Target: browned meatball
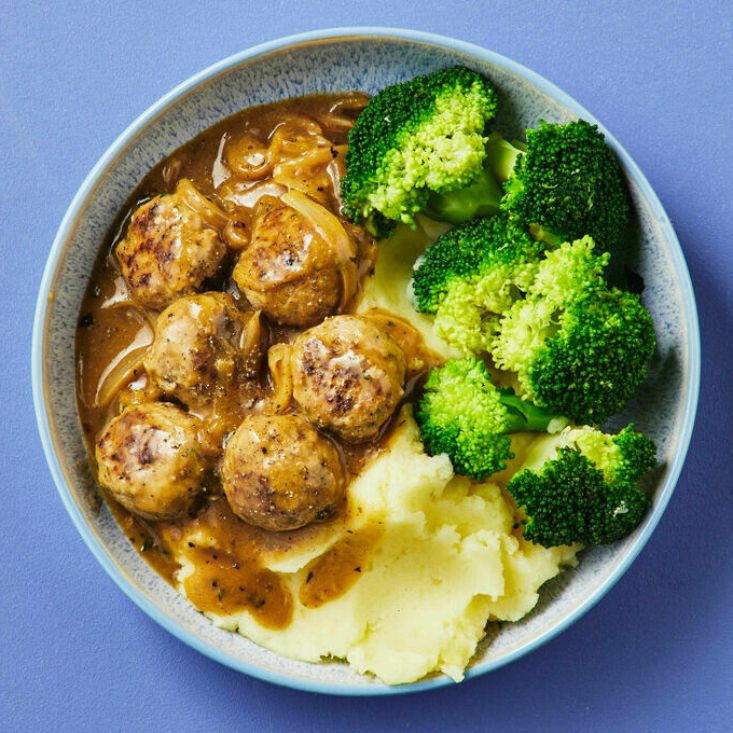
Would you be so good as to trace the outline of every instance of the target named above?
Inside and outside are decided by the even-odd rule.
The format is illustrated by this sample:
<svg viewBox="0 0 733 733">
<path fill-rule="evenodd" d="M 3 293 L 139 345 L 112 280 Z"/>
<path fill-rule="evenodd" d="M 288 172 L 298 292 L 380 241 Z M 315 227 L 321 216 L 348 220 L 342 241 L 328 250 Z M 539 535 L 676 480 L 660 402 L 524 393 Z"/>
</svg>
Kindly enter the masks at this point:
<svg viewBox="0 0 733 733">
<path fill-rule="evenodd" d="M 202 486 L 205 468 L 200 452 L 197 438 L 200 422 L 174 405 L 156 402 L 130 406 L 108 424 L 96 444 L 96 455 L 99 481 L 119 503 L 132 512 L 149 519 L 171 519 L 189 511 Z"/>
<path fill-rule="evenodd" d="M 374 437 L 393 412 L 402 396 L 405 376 L 405 362 L 403 352 L 394 340 L 368 321 L 353 316 L 335 316 L 301 334 L 294 343 L 291 358 L 291 367 L 293 379 L 293 395 L 309 419 L 321 427 L 333 431 L 349 442 L 360 442 Z"/>
<path fill-rule="evenodd" d="M 252 232 L 252 242 L 242 254 L 233 272 L 233 278 L 254 308 L 260 309 L 276 322 L 287 325 L 304 326 L 316 323 L 335 310 L 341 298 L 342 285 L 337 262 L 331 247 L 297 210 L 271 197 L 263 197 L 259 204 Z"/>
<path fill-rule="evenodd" d="M 225 393 L 241 380 L 256 376 L 263 353 L 259 314 L 247 313 L 240 310 L 231 295 L 220 291 L 180 297 L 158 316 L 155 328 L 155 339 L 145 358 L 145 366 L 156 385 L 166 394 L 174 396 L 188 405 L 212 402 L 217 393 Z"/>
<path fill-rule="evenodd" d="M 215 275 L 226 252 L 226 247 L 220 238 L 216 229 L 208 225 L 199 213 L 186 204 L 182 194 L 176 193 L 155 197 L 141 206 L 133 213 L 124 239 L 117 245 L 116 254 L 124 277 L 135 299 L 145 307 L 161 310 L 176 298 L 197 291 L 205 279 Z"/>
<path fill-rule="evenodd" d="M 336 448 L 329 440 L 322 436 L 302 417 L 294 415 L 266 416 L 247 416 L 226 445 L 222 476 L 224 490 L 232 510 L 247 523 L 273 531 L 292 530 L 329 517 L 334 513 L 344 496 L 345 476 L 340 456 Z"/>
</svg>

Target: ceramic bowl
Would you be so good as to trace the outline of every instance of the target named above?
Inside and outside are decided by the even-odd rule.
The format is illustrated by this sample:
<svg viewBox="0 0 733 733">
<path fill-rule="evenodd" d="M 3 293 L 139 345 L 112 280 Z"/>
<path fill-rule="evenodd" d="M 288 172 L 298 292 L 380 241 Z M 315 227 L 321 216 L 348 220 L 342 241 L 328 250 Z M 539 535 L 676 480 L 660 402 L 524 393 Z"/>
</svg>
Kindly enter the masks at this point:
<svg viewBox="0 0 733 733">
<path fill-rule="evenodd" d="M 357 28 L 320 31 L 267 43 L 231 57 L 186 80 L 144 113 L 115 141 L 87 177 L 67 211 L 51 249 L 39 293 L 33 340 L 33 385 L 39 429 L 50 469 L 68 512 L 93 554 L 124 592 L 162 626 L 199 651 L 242 672 L 291 687 L 328 693 L 372 695 L 432 689 L 451 683 L 439 675 L 411 685 L 389 687 L 340 663 L 309 664 L 285 659 L 233 633 L 218 629 L 160 578 L 136 553 L 97 494 L 87 461 L 75 399 L 74 334 L 81 301 L 98 251 L 114 218 L 133 189 L 155 163 L 202 130 L 244 107 L 309 93 L 359 89 L 374 93 L 384 86 L 453 64 L 465 64 L 489 76 L 501 91 L 502 101 L 497 127 L 515 138 L 541 118 L 558 123 L 580 117 L 597 121 L 575 101 L 537 74 L 498 54 L 467 43 L 413 31 Z M 585 550 L 580 565 L 544 586 L 536 609 L 521 622 L 502 625 L 483 642 L 467 672 L 469 678 L 494 669 L 534 649 L 571 624 L 603 596 L 630 565 L 652 533 L 673 492 L 690 439 L 698 399 L 700 346 L 695 301 L 683 255 L 667 215 L 643 174 L 618 142 L 600 125 L 623 165 L 638 220 L 641 243 L 635 267 L 645 280 L 644 301 L 654 317 L 659 346 L 648 383 L 621 419 L 631 419 L 657 442 L 663 466 L 658 475 L 653 508 L 637 531 L 619 544 Z"/>
</svg>

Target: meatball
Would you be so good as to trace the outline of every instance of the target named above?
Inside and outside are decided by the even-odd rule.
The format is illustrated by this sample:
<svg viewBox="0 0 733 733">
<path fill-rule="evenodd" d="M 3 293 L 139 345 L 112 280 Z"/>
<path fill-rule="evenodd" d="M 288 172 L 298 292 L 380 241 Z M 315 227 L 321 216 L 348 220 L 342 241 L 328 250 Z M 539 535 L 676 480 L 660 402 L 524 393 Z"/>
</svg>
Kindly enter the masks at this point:
<svg viewBox="0 0 733 733">
<path fill-rule="evenodd" d="M 155 328 L 155 339 L 145 358 L 145 366 L 154 383 L 165 393 L 175 397 L 187 405 L 210 403 L 217 394 L 226 393 L 240 381 L 257 376 L 263 351 L 259 314 L 241 312 L 231 295 L 220 291 L 181 297 L 165 309 L 158 317 Z"/>
<path fill-rule="evenodd" d="M 264 415 L 252 415 L 244 420 L 226 445 L 222 474 L 224 492 L 232 509 L 239 517 L 250 524 L 272 531 L 292 530 L 313 522 L 326 519 L 334 513 L 344 497 L 345 475 L 340 456 L 335 446 L 326 438 L 321 435 L 302 417 L 295 415 L 268 416 Z"/>
<path fill-rule="evenodd" d="M 201 489 L 205 470 L 197 438 L 199 420 L 170 404 L 154 402 L 129 406 L 109 423 L 96 443 L 99 482 L 119 503 L 132 512 L 148 519 L 170 519 L 184 514 L 190 510 Z"/>
<path fill-rule="evenodd" d="M 253 227 L 251 244 L 242 254 L 233 272 L 233 279 L 255 309 L 260 309 L 277 323 L 294 326 L 307 326 L 318 322 L 335 310 L 340 300 L 342 287 L 338 264 L 328 243 L 308 222 L 301 214 L 291 207 L 271 197 L 263 197 L 259 204 Z"/>
<path fill-rule="evenodd" d="M 405 377 L 405 360 L 402 350 L 391 337 L 366 320 L 351 316 L 335 316 L 301 334 L 294 343 L 291 358 L 294 397 L 310 420 L 320 427 L 333 431 L 347 441 L 355 443 L 373 438 L 393 412 L 402 396 Z"/>
<path fill-rule="evenodd" d="M 197 291 L 204 280 L 215 275 L 227 250 L 217 231 L 206 223 L 200 214 L 188 206 L 179 193 L 155 197 L 141 206 L 133 213 L 125 237 L 116 247 L 116 254 L 121 270 L 134 298 L 142 305 L 160 311 L 179 296 Z"/>
</svg>

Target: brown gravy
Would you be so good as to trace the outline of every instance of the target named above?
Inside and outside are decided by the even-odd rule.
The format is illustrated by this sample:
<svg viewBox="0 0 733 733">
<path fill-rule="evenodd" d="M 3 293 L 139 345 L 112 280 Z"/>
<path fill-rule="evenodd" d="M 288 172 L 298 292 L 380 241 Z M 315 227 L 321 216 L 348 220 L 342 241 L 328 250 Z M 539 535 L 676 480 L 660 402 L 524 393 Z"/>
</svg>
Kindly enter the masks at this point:
<svg viewBox="0 0 733 733">
<path fill-rule="evenodd" d="M 148 381 L 140 356 L 153 340 L 153 325 L 157 314 L 133 303 L 113 253 L 135 208 L 152 196 L 173 191 L 180 179 L 189 178 L 197 189 L 236 218 L 235 226 L 222 233 L 232 250 L 225 272 L 230 273 L 238 249 L 246 246 L 246 235 L 258 191 L 278 195 L 267 169 L 258 174 L 259 154 L 279 128 L 295 120 L 302 126 L 317 124 L 332 146 L 320 167 L 303 170 L 293 163 L 286 173 L 312 189 L 309 193 L 338 216 L 338 193 L 332 177 L 343 159 L 347 130 L 364 102 L 363 95 L 352 93 L 344 95 L 317 95 L 246 109 L 203 132 L 155 166 L 133 193 L 100 252 L 81 308 L 76 343 L 77 365 L 77 396 L 80 416 L 93 462 L 94 442 L 105 424 L 128 404 L 161 398 Z M 326 523 L 312 524 L 298 531 L 275 533 L 249 526 L 232 513 L 218 486 L 216 466 L 198 511 L 175 522 L 156 522 L 138 518 L 108 498 L 108 503 L 126 535 L 148 563 L 172 585 L 180 568 L 173 555 L 181 550 L 182 539 L 197 531 L 210 538 L 204 547 L 186 541 L 182 551 L 194 570 L 182 580 L 186 594 L 198 609 L 220 614 L 246 610 L 263 626 L 280 629 L 288 625 L 293 611 L 293 595 L 280 575 L 264 566 L 265 557 L 277 557 L 327 537 L 337 523 L 345 523 L 345 511 Z M 318 606 L 341 595 L 358 580 L 360 569 L 380 533 L 375 527 L 347 535 L 308 567 L 307 578 L 300 591 L 300 602 L 309 607 Z M 251 380 L 225 404 L 216 404 L 205 418 L 217 449 L 245 415 L 261 410 L 273 390 L 265 368 L 260 379 Z M 386 312 L 373 312 L 368 316 L 399 342 L 405 352 L 408 368 L 407 401 L 420 375 L 441 360 L 424 346 L 418 333 L 405 321 Z M 351 477 L 358 475 L 369 460 L 382 451 L 395 425 L 392 419 L 373 442 L 357 445 L 338 442 Z M 344 222 L 358 246 L 360 277 L 372 272 L 375 256 L 374 242 L 364 232 Z M 292 341 L 301 330 L 269 326 L 268 344 Z M 243 173 L 228 166 L 227 155 L 232 149 L 244 154 L 250 168 Z M 226 275 L 206 288 L 226 290 L 247 307 L 230 278 Z M 284 135 L 282 145 L 295 144 Z"/>
<path fill-rule="evenodd" d="M 346 536 L 339 540 L 321 556 L 312 562 L 307 569 L 307 574 L 299 593 L 300 602 L 307 608 L 316 608 L 338 597 L 348 590 L 358 579 L 364 563 L 373 547 L 382 534 L 381 526 L 377 525 L 354 531 L 348 530 Z"/>
</svg>

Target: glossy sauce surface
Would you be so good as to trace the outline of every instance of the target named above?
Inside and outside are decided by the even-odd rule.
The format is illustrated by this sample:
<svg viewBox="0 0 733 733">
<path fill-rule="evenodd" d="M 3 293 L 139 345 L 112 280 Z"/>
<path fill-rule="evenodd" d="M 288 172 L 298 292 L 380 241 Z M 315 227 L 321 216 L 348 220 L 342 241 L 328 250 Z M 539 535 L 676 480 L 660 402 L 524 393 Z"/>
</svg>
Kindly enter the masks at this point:
<svg viewBox="0 0 733 733">
<path fill-rule="evenodd" d="M 357 581 L 362 571 L 362 566 L 368 558 L 370 552 L 382 534 L 381 526 L 375 525 L 354 531 L 348 530 L 346 536 L 339 540 L 321 556 L 308 566 L 306 578 L 300 589 L 299 596 L 301 603 L 308 608 L 316 608 L 340 596 Z"/>
<path fill-rule="evenodd" d="M 226 215 L 218 229 L 229 250 L 219 276 L 200 289 L 229 291 L 243 311 L 252 310 L 229 276 L 239 251 L 247 247 L 255 204 L 263 195 L 279 197 L 290 188 L 300 190 L 339 216 L 338 177 L 342 174 L 346 134 L 366 99 L 362 94 L 310 96 L 246 110 L 210 128 L 157 165 L 137 187 L 100 252 L 80 314 L 77 336 L 77 397 L 82 424 L 93 455 L 93 444 L 103 427 L 128 404 L 162 398 L 148 377 L 142 359 L 153 340 L 156 312 L 139 307 L 132 299 L 113 252 L 123 237 L 132 212 L 152 196 L 173 192 L 180 179 L 187 179 Z M 138 518 L 107 497 L 111 508 L 130 541 L 158 573 L 175 585 L 180 567 L 174 558 L 183 554 L 189 571 L 181 581 L 188 597 L 198 609 L 223 615 L 246 609 L 266 628 L 287 627 L 293 611 L 293 595 L 280 575 L 266 567 L 267 561 L 319 542 L 343 528 L 346 509 L 326 523 L 314 523 L 294 532 L 270 532 L 248 525 L 233 514 L 220 490 L 218 472 L 226 439 L 246 415 L 272 410 L 274 387 L 266 363 L 257 378 L 245 380 L 234 390 L 204 406 L 188 406 L 203 421 L 203 441 L 212 455 L 213 471 L 195 512 L 176 521 L 157 522 Z M 312 608 L 339 596 L 358 580 L 359 570 L 379 536 L 379 528 L 368 528 L 340 539 L 308 567 L 308 580 L 300 590 L 300 602 Z M 427 349 L 411 324 L 386 312 L 371 311 L 367 316 L 382 330 L 393 336 L 406 355 L 407 377 L 404 400 L 409 400 L 420 375 L 440 360 Z M 351 479 L 385 447 L 395 421 L 390 419 L 374 440 L 356 445 L 335 440 Z M 344 220 L 340 221 L 357 246 L 359 280 L 373 271 L 376 252 L 372 237 Z M 265 347 L 292 342 L 303 329 L 276 325 L 263 319 Z M 357 294 L 341 312 L 352 312 L 359 300 Z M 206 537 L 202 545 L 183 539 L 192 536 Z M 292 402 L 287 411 L 298 410 Z"/>
</svg>

